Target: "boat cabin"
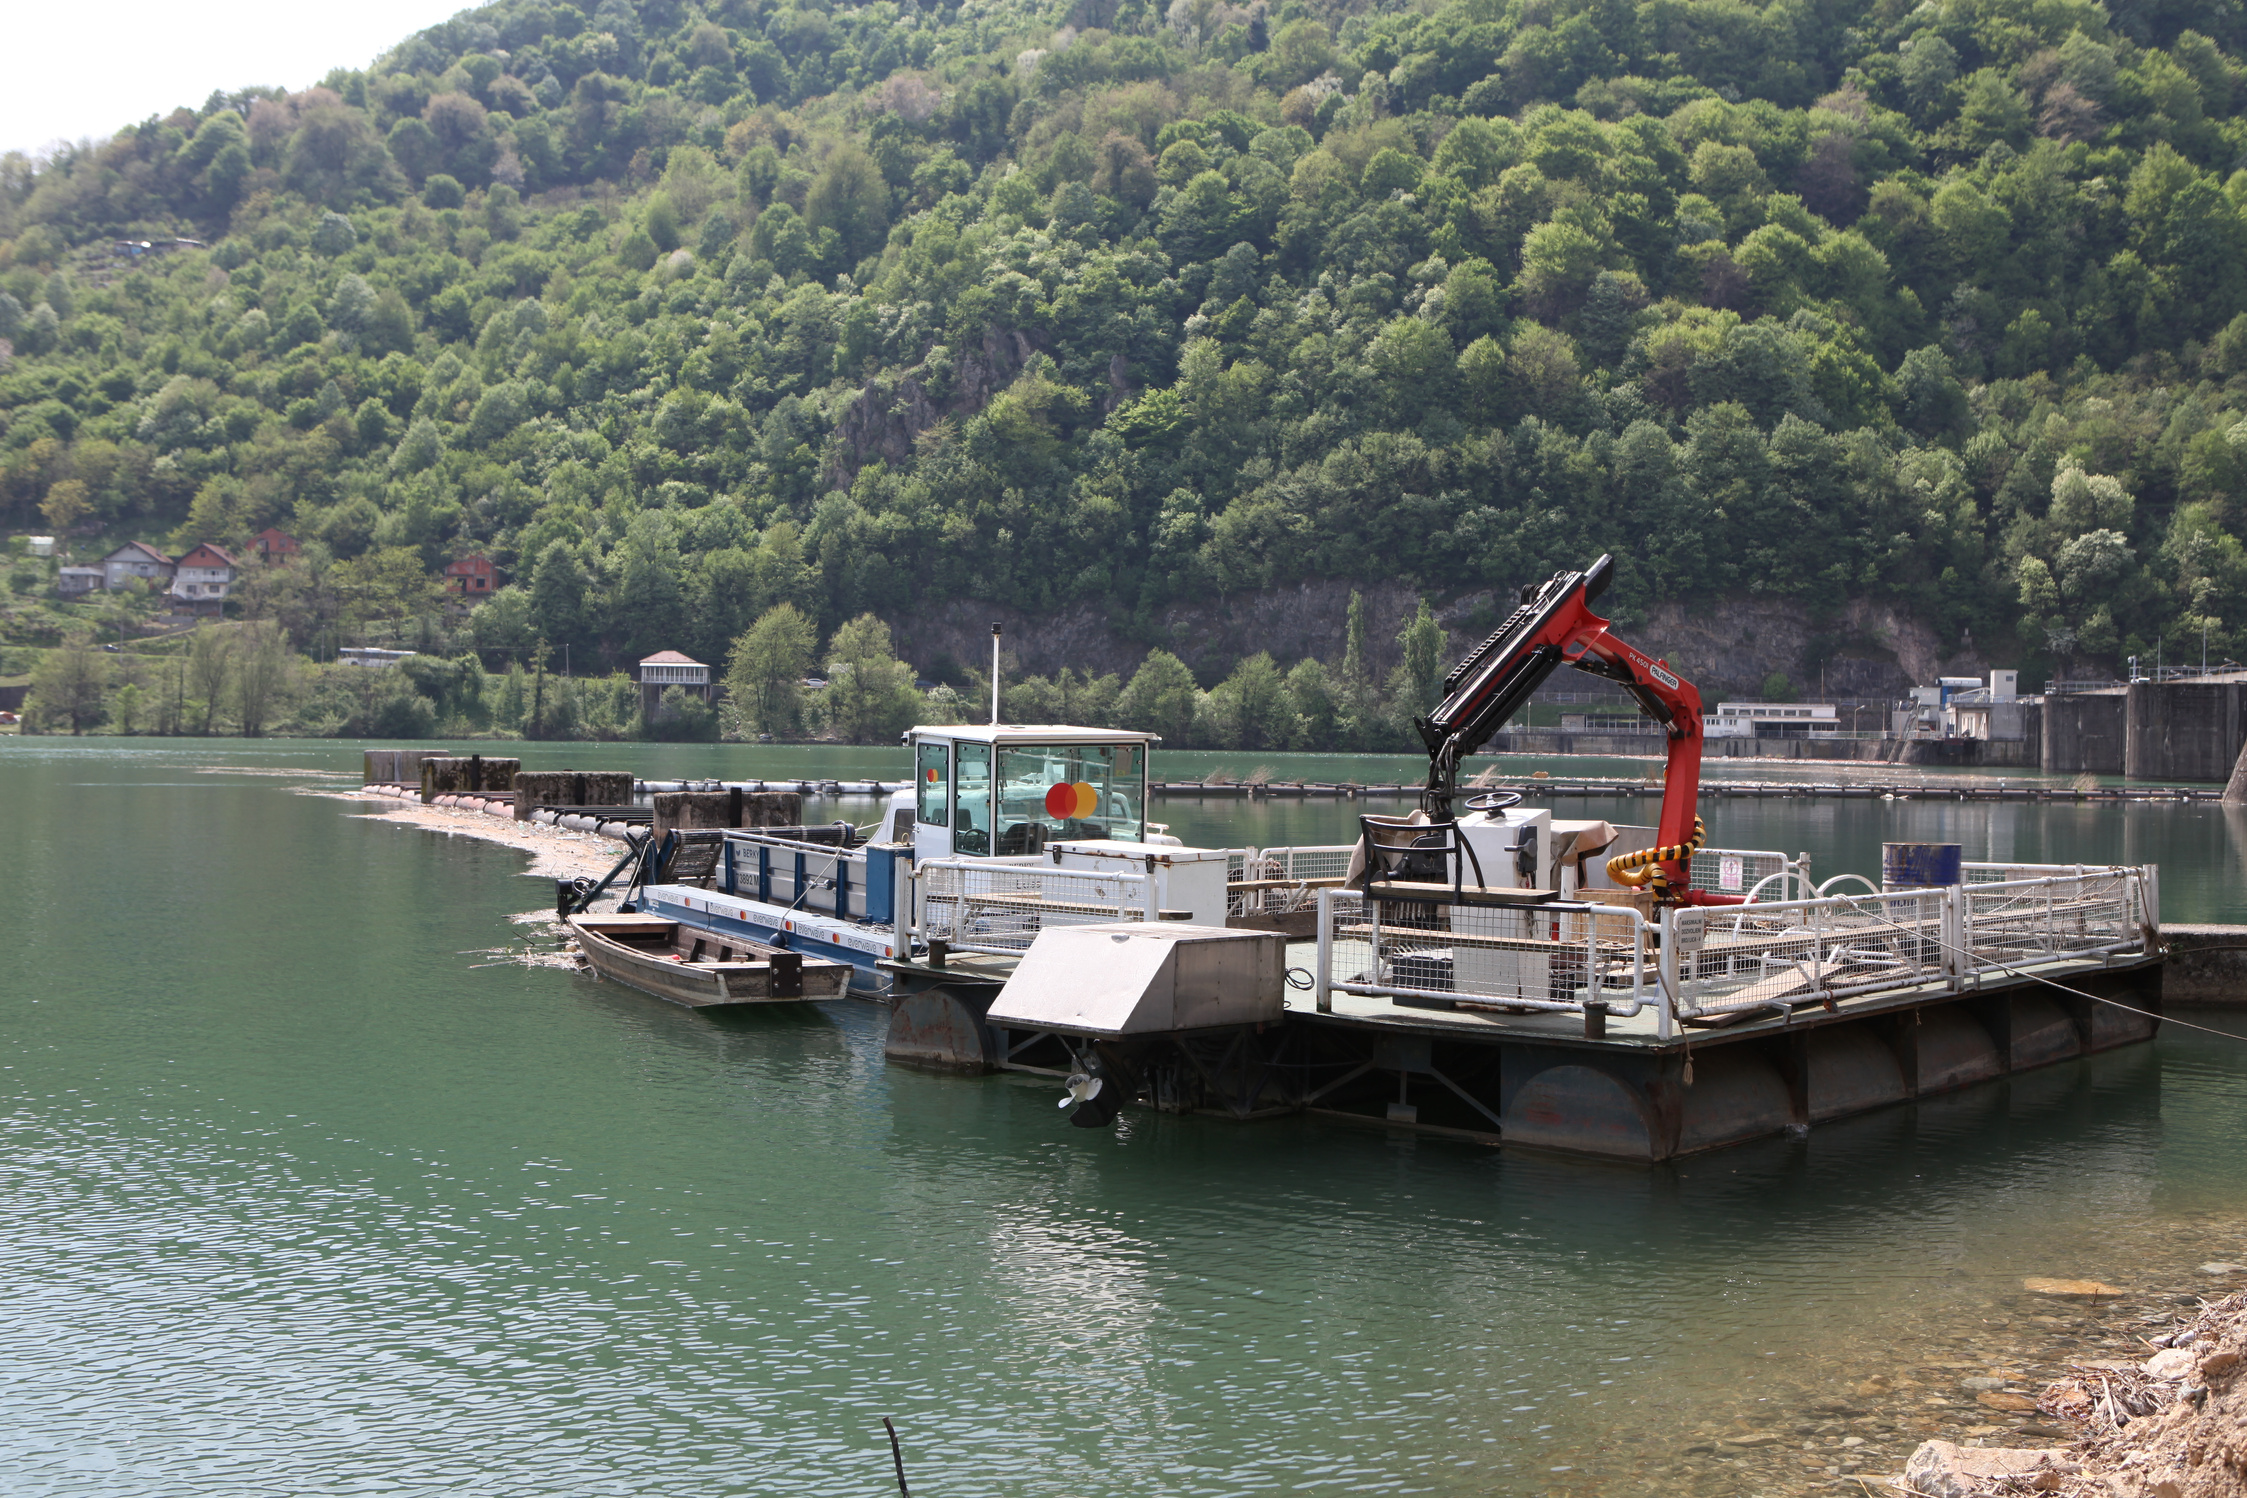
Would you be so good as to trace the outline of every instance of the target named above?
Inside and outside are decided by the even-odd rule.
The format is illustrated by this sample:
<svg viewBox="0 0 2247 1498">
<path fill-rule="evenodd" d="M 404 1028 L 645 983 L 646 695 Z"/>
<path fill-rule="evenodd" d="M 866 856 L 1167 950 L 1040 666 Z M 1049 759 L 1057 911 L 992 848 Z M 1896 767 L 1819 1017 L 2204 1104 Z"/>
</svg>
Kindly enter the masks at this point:
<svg viewBox="0 0 2247 1498">
<path fill-rule="evenodd" d="M 913 841 L 915 862 L 936 858 L 1036 856 L 1056 840 L 1145 843 L 1148 758 L 1157 736 L 1140 732 L 1048 725 L 944 725 L 913 728 L 904 736 L 913 759 Z"/>
</svg>

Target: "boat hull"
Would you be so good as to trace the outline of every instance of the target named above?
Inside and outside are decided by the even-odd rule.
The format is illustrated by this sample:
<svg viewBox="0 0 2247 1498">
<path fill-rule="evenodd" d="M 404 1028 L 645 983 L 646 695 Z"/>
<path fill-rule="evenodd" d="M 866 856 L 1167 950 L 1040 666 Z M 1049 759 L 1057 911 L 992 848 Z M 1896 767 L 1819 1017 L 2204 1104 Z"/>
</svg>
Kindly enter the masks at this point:
<svg viewBox="0 0 2247 1498">
<path fill-rule="evenodd" d="M 642 908 L 648 912 L 716 936 L 740 939 L 804 954 L 807 966 L 815 959 L 846 965 L 852 970 L 852 985 L 864 995 L 887 992 L 888 976 L 878 965 L 896 957 L 895 930 L 823 914 L 687 886 L 652 886 L 641 893 Z"/>
<path fill-rule="evenodd" d="M 844 997 L 851 972 L 847 965 L 810 958 L 801 961 L 800 984 L 790 984 L 775 957 L 790 955 L 740 938 L 714 938 L 710 933 L 672 921 L 640 916 L 579 916 L 569 920 L 587 962 L 597 973 L 669 1002 L 696 1009 L 729 1008 L 771 1004 L 789 1004 Z M 800 992 L 775 991 L 800 986 Z"/>
</svg>

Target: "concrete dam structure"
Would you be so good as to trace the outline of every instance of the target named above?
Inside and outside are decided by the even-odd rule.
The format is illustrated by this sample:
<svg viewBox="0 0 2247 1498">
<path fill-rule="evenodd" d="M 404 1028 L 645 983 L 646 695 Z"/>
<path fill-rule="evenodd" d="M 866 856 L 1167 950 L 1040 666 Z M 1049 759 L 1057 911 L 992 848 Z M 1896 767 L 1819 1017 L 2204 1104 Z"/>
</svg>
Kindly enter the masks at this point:
<svg viewBox="0 0 2247 1498">
<path fill-rule="evenodd" d="M 2247 672 L 2225 672 L 2220 675 L 2111 685 L 2090 690 L 2048 694 L 2043 702 L 2042 770 L 2060 774 L 2122 775 L 2132 779 L 2225 782 L 2247 741 Z"/>
</svg>

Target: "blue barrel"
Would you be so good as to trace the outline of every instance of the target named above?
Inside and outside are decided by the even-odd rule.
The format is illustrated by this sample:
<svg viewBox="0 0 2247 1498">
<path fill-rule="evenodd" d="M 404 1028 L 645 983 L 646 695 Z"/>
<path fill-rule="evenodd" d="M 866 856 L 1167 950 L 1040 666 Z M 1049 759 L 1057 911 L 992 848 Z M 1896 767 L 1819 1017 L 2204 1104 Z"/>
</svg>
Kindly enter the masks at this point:
<svg viewBox="0 0 2247 1498">
<path fill-rule="evenodd" d="M 1950 843 L 1912 843 L 1890 842 L 1883 844 L 1883 885 L 1888 889 L 1956 886 L 1962 882 L 1962 845 Z"/>
</svg>

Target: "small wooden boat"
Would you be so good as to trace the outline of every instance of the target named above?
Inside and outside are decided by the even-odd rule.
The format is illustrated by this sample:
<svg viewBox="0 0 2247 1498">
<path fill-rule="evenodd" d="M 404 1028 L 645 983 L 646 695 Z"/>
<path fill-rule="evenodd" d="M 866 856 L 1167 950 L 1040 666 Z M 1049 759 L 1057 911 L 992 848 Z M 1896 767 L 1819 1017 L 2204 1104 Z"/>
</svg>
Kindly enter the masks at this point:
<svg viewBox="0 0 2247 1498">
<path fill-rule="evenodd" d="M 696 1009 L 841 998 L 846 994 L 850 969 L 847 964 L 819 959 L 651 915 L 576 915 L 567 922 L 577 933 L 581 951 L 597 973 L 663 999 Z"/>
</svg>

